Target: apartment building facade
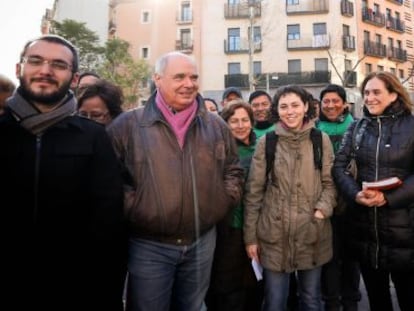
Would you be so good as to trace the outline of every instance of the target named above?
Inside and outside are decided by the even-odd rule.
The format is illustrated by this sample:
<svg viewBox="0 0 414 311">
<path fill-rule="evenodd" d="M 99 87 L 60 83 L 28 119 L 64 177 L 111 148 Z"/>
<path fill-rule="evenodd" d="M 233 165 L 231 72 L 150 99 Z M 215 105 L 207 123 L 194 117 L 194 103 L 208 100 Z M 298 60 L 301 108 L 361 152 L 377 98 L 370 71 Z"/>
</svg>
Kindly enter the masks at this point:
<svg viewBox="0 0 414 311">
<path fill-rule="evenodd" d="M 42 22 L 42 33 L 48 33 L 50 25 L 50 20 L 54 20 L 61 23 L 66 19 L 69 19 L 84 23 L 88 29 L 92 30 L 98 35 L 100 44 L 103 46 L 108 39 L 108 33 L 109 17 L 108 12 L 109 8 L 109 0 L 54 0 L 53 7 L 47 10 Z"/>
<path fill-rule="evenodd" d="M 356 9 L 359 16 L 357 20 L 358 24 L 358 41 L 361 42 L 358 53 L 362 59 L 359 71 L 363 76 L 372 71 L 389 71 L 398 76 L 400 80 L 410 91 L 414 91 L 414 80 L 408 77 L 413 74 L 414 54 L 414 42 L 413 23 L 414 15 L 413 2 L 409 0 L 391 0 L 383 1 L 364 0 L 360 1 L 356 1 Z"/>
<path fill-rule="evenodd" d="M 343 0 L 130 0 L 109 0 L 108 36 L 127 40 L 131 45 L 131 53 L 134 58 L 144 58 L 153 66 L 158 57 L 165 52 L 176 50 L 193 55 L 199 67 L 201 92 L 206 96 L 215 98 L 220 101 L 223 90 L 229 86 L 239 87 L 246 98 L 253 89 L 264 89 L 273 94 L 277 87 L 290 83 L 302 84 L 316 96 L 327 83 L 343 84 L 348 90 L 348 101 L 360 102 L 358 86 L 368 72 L 376 70 L 393 71 L 410 91 L 414 93 L 414 77 L 412 77 L 414 58 L 413 36 L 414 20 L 414 0 L 388 0 L 384 1 L 366 0 L 357 1 Z"/>
</svg>

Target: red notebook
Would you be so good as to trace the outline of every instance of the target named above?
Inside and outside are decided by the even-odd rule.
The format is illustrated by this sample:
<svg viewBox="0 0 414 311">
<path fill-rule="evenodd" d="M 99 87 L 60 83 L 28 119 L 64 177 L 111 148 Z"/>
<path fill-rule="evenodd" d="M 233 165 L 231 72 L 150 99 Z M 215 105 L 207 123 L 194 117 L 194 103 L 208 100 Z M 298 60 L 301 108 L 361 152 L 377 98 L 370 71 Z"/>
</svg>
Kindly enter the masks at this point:
<svg viewBox="0 0 414 311">
<path fill-rule="evenodd" d="M 362 184 L 363 189 L 376 190 L 381 190 L 379 191 L 393 189 L 401 185 L 402 181 L 397 177 L 392 177 L 388 178 L 372 182 L 365 182 L 365 180 Z"/>
</svg>

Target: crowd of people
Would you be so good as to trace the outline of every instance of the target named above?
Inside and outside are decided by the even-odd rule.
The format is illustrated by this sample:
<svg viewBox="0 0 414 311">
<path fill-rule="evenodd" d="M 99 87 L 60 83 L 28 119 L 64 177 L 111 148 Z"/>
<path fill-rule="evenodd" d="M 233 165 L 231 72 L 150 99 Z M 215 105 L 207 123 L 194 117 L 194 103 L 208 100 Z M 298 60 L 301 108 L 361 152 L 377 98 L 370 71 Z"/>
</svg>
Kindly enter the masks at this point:
<svg viewBox="0 0 414 311">
<path fill-rule="evenodd" d="M 72 43 L 57 35 L 45 35 L 26 42 L 16 68 L 17 88 L 9 78 L 0 75 L 0 133 L 2 169 L 0 188 L 4 218 L 10 225 L 5 237 L 3 287 L 6 295 L 20 309 L 58 310 L 163 311 L 348 310 L 359 310 L 361 275 L 365 284 L 371 311 L 393 311 L 389 280 L 394 284 L 400 311 L 414 311 L 413 287 L 414 271 L 414 128 L 413 104 L 405 88 L 392 73 L 372 72 L 362 81 L 363 116 L 356 120 L 350 112 L 345 88 L 334 84 L 326 85 L 316 98 L 301 85 L 280 86 L 273 96 L 262 90 L 253 91 L 245 102 L 239 89 L 231 86 L 223 92 L 220 107 L 214 99 L 203 97 L 199 87 L 197 67 L 194 58 L 179 52 L 168 52 L 157 59 L 153 77 L 155 89 L 144 107 L 126 111 L 122 109 L 124 98 L 120 87 L 92 72 L 79 73 L 78 51 Z M 351 161 L 356 164 L 357 174 L 349 169 Z M 400 182 L 391 184 L 385 183 L 391 176 Z"/>
</svg>

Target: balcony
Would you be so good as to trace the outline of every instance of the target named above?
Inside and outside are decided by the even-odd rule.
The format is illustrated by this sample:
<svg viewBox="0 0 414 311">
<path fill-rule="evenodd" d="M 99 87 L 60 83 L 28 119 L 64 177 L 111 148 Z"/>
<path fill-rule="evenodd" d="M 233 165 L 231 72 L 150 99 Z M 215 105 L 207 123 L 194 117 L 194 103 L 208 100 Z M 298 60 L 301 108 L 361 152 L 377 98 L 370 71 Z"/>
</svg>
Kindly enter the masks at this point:
<svg viewBox="0 0 414 311">
<path fill-rule="evenodd" d="M 403 0 L 388 0 L 389 2 L 399 5 L 403 5 Z"/>
<path fill-rule="evenodd" d="M 224 40 L 224 50 L 225 54 L 242 54 L 249 53 L 250 47 L 249 48 L 250 41 L 246 38 L 239 38 L 239 40 L 232 40 L 232 43 L 226 40 Z M 261 40 L 256 42 L 254 42 L 253 47 L 253 51 L 254 53 L 261 52 L 262 48 Z"/>
<path fill-rule="evenodd" d="M 329 0 L 303 0 L 296 4 L 286 4 L 286 12 L 288 15 L 301 14 L 319 14 L 328 13 L 329 11 Z"/>
<path fill-rule="evenodd" d="M 331 75 L 330 71 L 311 71 L 307 72 L 287 73 L 277 73 L 261 74 L 256 76 L 256 88 L 265 88 L 267 87 L 266 83 L 267 75 L 272 77 L 268 82 L 270 88 L 276 88 L 281 86 L 290 84 L 309 85 L 329 84 L 331 81 Z"/>
<path fill-rule="evenodd" d="M 343 77 L 344 81 L 344 85 L 347 87 L 355 87 L 357 84 L 357 73 L 358 72 L 354 71 L 347 70 L 346 72 L 345 70 Z"/>
<path fill-rule="evenodd" d="M 395 48 L 391 47 L 388 51 L 388 58 L 391 60 L 399 62 L 403 62 L 407 61 L 407 51 L 403 49 L 399 48 Z"/>
<path fill-rule="evenodd" d="M 350 17 L 354 16 L 354 8 L 353 3 L 347 0 L 341 0 L 341 14 L 344 16 Z"/>
<path fill-rule="evenodd" d="M 226 19 L 231 19 L 250 18 L 250 7 L 253 7 L 253 11 L 254 17 L 260 17 L 261 15 L 261 2 L 257 1 L 248 1 L 248 3 L 230 4 L 225 4 L 224 7 L 224 15 Z"/>
<path fill-rule="evenodd" d="M 247 74 L 228 74 L 224 76 L 225 88 L 229 87 L 248 88 L 249 88 L 249 75 Z"/>
<path fill-rule="evenodd" d="M 368 8 L 362 8 L 362 21 L 380 27 L 384 27 L 385 25 L 385 15 L 382 13 L 373 11 L 372 9 Z"/>
<path fill-rule="evenodd" d="M 388 17 L 386 21 L 386 28 L 393 31 L 400 33 L 404 33 L 405 29 L 405 24 L 403 20 L 397 19 L 393 17 Z"/>
<path fill-rule="evenodd" d="M 329 35 L 325 34 L 321 34 L 323 35 L 313 35 L 303 36 L 302 35 L 300 39 L 294 40 L 288 39 L 287 42 L 287 46 L 288 50 L 307 50 L 324 49 L 328 49 L 330 46 L 330 39 Z"/>
<path fill-rule="evenodd" d="M 381 58 L 382 58 L 386 57 L 386 46 L 383 44 L 371 41 L 364 41 L 364 54 L 370 56 Z"/>
<path fill-rule="evenodd" d="M 178 51 L 185 53 L 192 53 L 193 49 L 193 42 L 192 40 L 188 41 L 189 40 L 176 40 L 175 46 L 175 50 Z"/>
<path fill-rule="evenodd" d="M 343 49 L 345 51 L 354 51 L 356 49 L 355 40 L 355 36 L 345 35 L 343 37 L 342 35 Z"/>
</svg>

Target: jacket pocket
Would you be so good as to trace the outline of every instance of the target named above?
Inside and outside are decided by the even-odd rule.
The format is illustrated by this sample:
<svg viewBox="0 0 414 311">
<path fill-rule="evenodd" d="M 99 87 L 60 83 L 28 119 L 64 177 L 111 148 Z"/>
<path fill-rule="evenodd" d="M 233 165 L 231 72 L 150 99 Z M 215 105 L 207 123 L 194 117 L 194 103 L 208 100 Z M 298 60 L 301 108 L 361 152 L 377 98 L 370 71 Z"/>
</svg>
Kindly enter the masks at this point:
<svg viewBox="0 0 414 311">
<path fill-rule="evenodd" d="M 306 232 L 304 238 L 304 243 L 307 244 L 314 244 L 320 241 L 324 232 L 325 228 L 325 227 L 328 223 L 329 219 L 319 219 L 315 217 L 311 217 L 313 218 L 308 222 Z"/>
<path fill-rule="evenodd" d="M 264 205 L 260 214 L 257 226 L 257 234 L 259 239 L 265 242 L 270 243 L 277 243 L 281 242 L 283 235 L 284 228 L 283 223 L 283 216 L 279 205 L 280 203 L 277 199 L 278 197 L 274 187 L 273 189 L 268 189 L 265 194 Z M 284 198 L 279 198 L 282 203 Z"/>
</svg>

